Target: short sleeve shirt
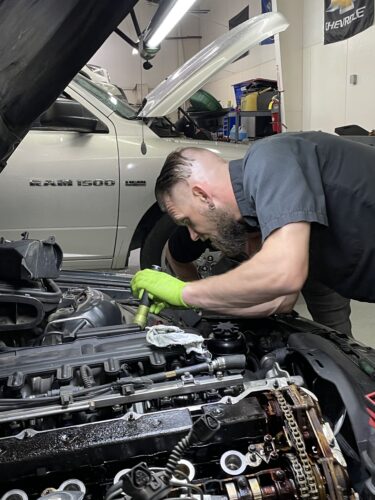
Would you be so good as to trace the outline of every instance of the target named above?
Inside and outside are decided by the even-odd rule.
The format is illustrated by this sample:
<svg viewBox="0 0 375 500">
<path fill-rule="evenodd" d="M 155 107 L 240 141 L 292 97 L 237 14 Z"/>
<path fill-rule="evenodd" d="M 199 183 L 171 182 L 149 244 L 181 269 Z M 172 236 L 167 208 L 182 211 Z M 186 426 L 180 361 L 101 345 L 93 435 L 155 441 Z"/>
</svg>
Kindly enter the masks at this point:
<svg viewBox="0 0 375 500">
<path fill-rule="evenodd" d="M 276 135 L 256 142 L 251 146 L 244 159 L 232 161 L 229 165 L 232 185 L 237 202 L 244 220 L 261 231 L 263 241 L 275 230 L 294 222 L 311 222 L 310 253 L 310 271 L 313 276 L 345 296 L 367 301 L 375 301 L 375 148 L 325 133 L 309 132 Z"/>
</svg>

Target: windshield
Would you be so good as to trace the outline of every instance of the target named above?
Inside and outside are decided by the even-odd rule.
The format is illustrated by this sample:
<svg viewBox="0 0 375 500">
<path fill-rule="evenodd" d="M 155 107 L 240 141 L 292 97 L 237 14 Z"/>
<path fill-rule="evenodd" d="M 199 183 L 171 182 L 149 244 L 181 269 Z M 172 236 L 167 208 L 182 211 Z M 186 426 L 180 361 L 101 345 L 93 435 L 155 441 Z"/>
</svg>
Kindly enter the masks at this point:
<svg viewBox="0 0 375 500">
<path fill-rule="evenodd" d="M 77 74 L 73 80 L 78 85 L 86 90 L 113 111 L 120 116 L 127 119 L 133 119 L 137 117 L 136 111 L 128 104 L 118 95 L 115 96 L 110 90 L 106 89 L 104 85 L 94 82 L 90 80 L 81 74 Z"/>
</svg>

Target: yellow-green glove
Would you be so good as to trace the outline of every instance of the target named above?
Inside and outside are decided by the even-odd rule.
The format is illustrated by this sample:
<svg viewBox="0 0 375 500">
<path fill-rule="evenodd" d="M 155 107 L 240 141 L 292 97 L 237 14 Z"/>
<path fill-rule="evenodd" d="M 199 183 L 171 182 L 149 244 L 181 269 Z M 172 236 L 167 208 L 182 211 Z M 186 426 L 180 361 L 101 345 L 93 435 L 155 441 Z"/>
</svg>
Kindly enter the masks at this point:
<svg viewBox="0 0 375 500">
<path fill-rule="evenodd" d="M 149 312 L 157 315 L 158 314 L 164 309 L 168 307 L 168 304 L 165 302 L 153 301 L 150 307 Z"/>
<path fill-rule="evenodd" d="M 171 306 L 175 307 L 188 308 L 189 306 L 185 304 L 182 298 L 182 291 L 186 284 L 186 283 L 166 273 L 150 269 L 146 269 L 136 273 L 131 282 L 131 286 L 133 295 L 139 298 L 142 296 L 144 290 L 148 292 L 151 298 L 154 302 L 155 308 L 152 308 L 151 312 L 159 311 L 165 307 Z"/>
</svg>

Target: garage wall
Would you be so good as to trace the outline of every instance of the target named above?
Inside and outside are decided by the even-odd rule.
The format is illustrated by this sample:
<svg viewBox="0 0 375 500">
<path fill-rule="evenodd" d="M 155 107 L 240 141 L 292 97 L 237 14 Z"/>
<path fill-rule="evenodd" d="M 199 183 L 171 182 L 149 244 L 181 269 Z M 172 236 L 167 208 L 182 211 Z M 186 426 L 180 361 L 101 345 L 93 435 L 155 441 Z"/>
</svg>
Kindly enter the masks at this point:
<svg viewBox="0 0 375 500">
<path fill-rule="evenodd" d="M 304 0 L 303 25 L 303 130 L 318 129 L 329 132 L 333 132 L 335 127 L 355 123 L 367 129 L 375 128 L 373 93 L 375 86 L 374 50 L 375 44 L 375 26 L 345 41 L 323 46 L 324 2 L 321 0 Z M 358 85 L 350 84 L 350 74 L 358 74 Z"/>
<path fill-rule="evenodd" d="M 302 24 L 303 14 L 303 3 L 299 0 L 273 0 L 273 9 L 282 13 L 289 23 L 289 27 L 285 31 L 281 33 L 277 39 L 279 43 L 276 47 L 277 58 L 276 63 L 279 68 L 280 80 L 280 89 L 283 91 L 282 96 L 282 122 L 284 126 L 284 131 L 298 131 L 302 130 L 303 115 L 303 28 Z"/>
<path fill-rule="evenodd" d="M 90 62 L 106 68 L 109 72 L 112 82 L 125 89 L 132 89 L 141 82 L 140 69 L 141 65 L 139 56 L 132 55 L 132 48 L 117 35 L 113 33 L 92 58 Z M 143 81 L 150 89 L 154 87 L 193 55 L 200 50 L 200 39 L 188 39 L 186 40 L 164 40 L 160 51 L 152 61 L 153 68 L 147 71 L 143 70 Z M 187 14 L 173 32 L 169 36 L 179 36 L 200 35 L 199 16 Z M 135 9 L 137 17 L 141 30 L 145 29 L 158 7 L 144 0 L 140 0 Z M 130 15 L 118 27 L 132 39 L 136 41 L 136 36 Z"/>
<path fill-rule="evenodd" d="M 375 32 L 375 26 L 346 41 L 323 46 L 324 0 L 274 0 L 279 10 L 284 13 L 291 24 L 290 28 L 280 36 L 280 52 L 281 62 L 275 58 L 275 45 L 256 46 L 248 56 L 233 63 L 215 76 L 204 88 L 215 95 L 225 108 L 230 100 L 234 104 L 233 84 L 244 80 L 260 77 L 277 79 L 277 63 L 282 71 L 282 87 L 285 91 L 285 106 L 284 121 L 290 131 L 318 129 L 330 132 L 337 126 L 356 123 L 368 129 L 375 128 L 371 112 L 374 106 L 371 92 L 375 87 L 375 71 L 372 67 Z M 155 86 L 194 54 L 228 30 L 228 20 L 248 5 L 250 16 L 258 15 L 261 10 L 261 0 L 199 0 L 194 8 L 210 10 L 208 14 L 187 14 L 171 36 L 201 35 L 202 39 L 166 40 L 162 43 L 162 49 L 152 62 L 154 66 L 150 71 L 143 71 L 144 93 Z M 132 56 L 132 49 L 116 35 L 111 35 L 90 61 L 108 69 L 113 82 L 126 89 L 132 90 L 141 82 L 139 56 Z M 135 8 L 141 29 L 145 28 L 157 7 L 145 0 L 141 0 Z M 121 23 L 120 27 L 135 40 L 134 29 L 130 18 Z M 351 73 L 358 75 L 358 85 L 352 85 L 349 81 Z"/>
<path fill-rule="evenodd" d="M 234 104 L 234 93 L 232 88 L 232 84 L 254 78 L 265 78 L 276 79 L 275 46 L 271 44 L 256 47 L 252 49 L 249 55 L 233 63 L 213 77 L 205 86 L 204 89 L 213 94 L 221 103 L 226 108 L 229 100 Z M 235 0 L 228 1 L 220 0 L 201 0 L 198 8 L 211 10 L 208 14 L 201 14 L 202 35 L 201 46 L 202 48 L 224 33 L 228 31 L 228 20 L 239 13 L 244 7 L 249 6 L 249 16 L 252 17 L 261 13 L 261 1 Z"/>
</svg>

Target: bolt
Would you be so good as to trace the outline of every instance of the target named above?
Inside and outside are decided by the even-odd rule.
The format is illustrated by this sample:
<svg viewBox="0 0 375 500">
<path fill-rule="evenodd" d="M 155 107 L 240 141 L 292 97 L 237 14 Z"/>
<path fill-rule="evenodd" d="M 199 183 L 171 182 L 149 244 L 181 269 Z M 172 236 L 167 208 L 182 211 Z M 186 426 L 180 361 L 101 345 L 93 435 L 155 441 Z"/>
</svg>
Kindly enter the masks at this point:
<svg viewBox="0 0 375 500">
<path fill-rule="evenodd" d="M 285 479 L 285 473 L 281 470 L 277 470 L 275 474 L 276 478 L 281 481 Z"/>
<path fill-rule="evenodd" d="M 216 415 L 220 415 L 223 414 L 223 410 L 221 408 L 217 408 L 214 410 L 214 414 Z"/>
<path fill-rule="evenodd" d="M 271 442 L 272 440 L 272 436 L 270 434 L 266 434 L 264 437 L 264 442 Z"/>
<path fill-rule="evenodd" d="M 56 492 L 56 489 L 52 487 L 49 487 L 45 489 L 41 494 L 42 497 L 50 494 Z"/>
<path fill-rule="evenodd" d="M 154 421 L 153 424 L 154 427 L 159 427 L 161 425 L 161 421 L 158 419 Z"/>
<path fill-rule="evenodd" d="M 239 479 L 238 477 L 238 484 L 240 488 L 245 488 L 247 486 L 247 482 L 245 478 L 244 477 L 240 477 Z"/>
<path fill-rule="evenodd" d="M 257 458 L 255 453 L 251 453 L 249 457 L 250 461 L 254 462 L 255 460 L 256 462 L 256 458 Z"/>
<path fill-rule="evenodd" d="M 249 452 L 254 452 L 256 450 L 256 446 L 254 444 L 250 444 L 248 448 Z"/>
<path fill-rule="evenodd" d="M 273 460 L 277 459 L 278 457 L 278 452 L 276 451 L 272 451 L 270 454 L 270 458 Z"/>
<path fill-rule="evenodd" d="M 66 442 L 68 441 L 68 437 L 67 434 L 62 434 L 61 437 L 61 441 Z"/>
</svg>

